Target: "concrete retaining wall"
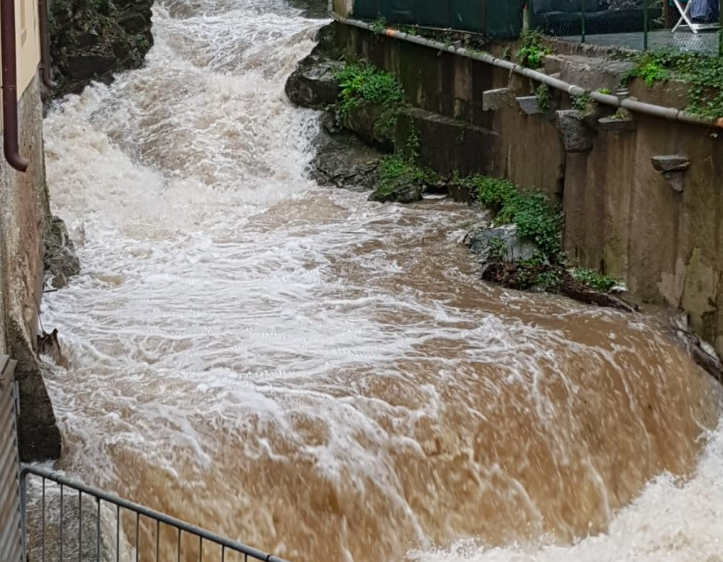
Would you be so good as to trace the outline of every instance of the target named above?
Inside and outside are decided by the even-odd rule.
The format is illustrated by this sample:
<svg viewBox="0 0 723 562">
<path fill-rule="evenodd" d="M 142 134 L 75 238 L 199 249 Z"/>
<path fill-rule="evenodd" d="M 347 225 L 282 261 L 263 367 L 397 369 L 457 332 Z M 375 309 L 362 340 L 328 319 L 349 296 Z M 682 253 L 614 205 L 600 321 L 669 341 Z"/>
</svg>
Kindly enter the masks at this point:
<svg viewBox="0 0 723 562">
<path fill-rule="evenodd" d="M 539 189 L 562 201 L 566 215 L 564 241 L 567 252 L 583 266 L 598 269 L 624 280 L 632 291 L 645 302 L 664 303 L 689 313 L 692 328 L 723 355 L 723 135 L 702 127 L 679 124 L 636 115 L 631 122 L 602 127 L 597 119 L 612 114 L 612 109 L 599 108 L 603 113 L 586 117 L 584 131 L 591 146 L 574 153 L 562 141 L 554 110 L 570 108 L 570 101 L 564 93 L 552 92 L 552 111 L 530 115 L 523 112 L 514 97 L 533 96 L 538 85 L 490 65 L 336 23 L 336 42 L 350 55 L 366 59 L 398 76 L 414 106 L 430 113 L 426 125 L 416 127 L 421 136 L 423 160 L 434 163 L 441 146 L 459 155 L 453 166 L 463 173 L 477 172 L 509 179 L 522 186 Z M 577 54 L 554 59 L 549 70 L 589 88 L 614 87 L 625 67 Z M 689 158 L 690 168 L 682 174 L 683 191 L 679 192 L 652 166 L 652 156 L 679 155 Z M 670 85 L 650 91 L 635 83 L 630 91 L 645 101 L 679 107 L 686 100 L 679 86 Z M 500 96 L 492 108 L 483 106 L 483 91 L 506 88 L 511 96 Z"/>
</svg>

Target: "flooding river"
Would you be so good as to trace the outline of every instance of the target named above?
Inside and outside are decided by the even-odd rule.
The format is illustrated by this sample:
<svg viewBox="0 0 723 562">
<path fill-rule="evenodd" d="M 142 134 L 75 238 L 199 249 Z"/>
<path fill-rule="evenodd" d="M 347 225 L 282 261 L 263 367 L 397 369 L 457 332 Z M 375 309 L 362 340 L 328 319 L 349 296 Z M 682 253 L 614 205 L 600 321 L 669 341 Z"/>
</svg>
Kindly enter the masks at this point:
<svg viewBox="0 0 723 562">
<path fill-rule="evenodd" d="M 485 286 L 460 240 L 475 211 L 440 199 L 406 207 L 368 203 L 365 195 L 318 186 L 307 177 L 319 115 L 290 106 L 282 91 L 286 77 L 311 47 L 320 24 L 279 0 L 165 0 L 155 6 L 155 45 L 144 68 L 121 76 L 112 87 L 96 86 L 55 106 L 46 120 L 48 178 L 54 211 L 69 223 L 84 269 L 68 288 L 45 297 L 44 326 L 59 329 L 70 367 L 55 369 L 48 382 L 64 437 L 63 470 L 89 483 L 296 562 L 342 561 L 573 560 L 722 561 L 723 548 L 723 427 L 718 427 L 719 393 L 677 347 L 640 318 L 586 307 L 549 296 L 520 295 Z"/>
</svg>

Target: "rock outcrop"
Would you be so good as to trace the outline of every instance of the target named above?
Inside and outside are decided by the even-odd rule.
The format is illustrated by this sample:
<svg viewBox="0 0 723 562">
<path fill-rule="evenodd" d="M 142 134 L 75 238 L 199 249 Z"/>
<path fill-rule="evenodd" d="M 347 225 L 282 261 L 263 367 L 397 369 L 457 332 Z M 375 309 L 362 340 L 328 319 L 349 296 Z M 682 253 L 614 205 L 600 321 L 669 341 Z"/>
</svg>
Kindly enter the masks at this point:
<svg viewBox="0 0 723 562">
<path fill-rule="evenodd" d="M 339 133 L 331 135 L 324 130 L 316 140 L 317 154 L 313 163 L 313 176 L 319 184 L 360 191 L 374 189 L 378 183 L 378 172 L 382 155 L 375 150 L 365 145 L 358 139 L 349 133 Z"/>
<path fill-rule="evenodd" d="M 50 221 L 50 228 L 44 239 L 44 265 L 46 278 L 55 289 L 67 287 L 68 278 L 80 273 L 80 262 L 75 253 L 74 245 L 69 237 L 65 224 L 59 217 L 52 217 Z"/>
<path fill-rule="evenodd" d="M 111 82 L 115 73 L 140 67 L 153 43 L 151 30 L 152 0 L 56 0 L 50 3 L 49 23 L 51 56 L 53 61 L 54 79 L 58 86 L 53 93 L 58 96 L 70 93 L 79 93 L 91 81 Z"/>
</svg>

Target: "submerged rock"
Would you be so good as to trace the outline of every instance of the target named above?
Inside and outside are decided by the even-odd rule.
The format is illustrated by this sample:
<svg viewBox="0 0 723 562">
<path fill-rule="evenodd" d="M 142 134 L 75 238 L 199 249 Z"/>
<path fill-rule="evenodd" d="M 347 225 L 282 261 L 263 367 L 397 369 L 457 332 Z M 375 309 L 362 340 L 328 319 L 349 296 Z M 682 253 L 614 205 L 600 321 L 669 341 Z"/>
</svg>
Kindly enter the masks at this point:
<svg viewBox="0 0 723 562">
<path fill-rule="evenodd" d="M 501 253 L 505 262 L 510 263 L 523 260 L 528 260 L 539 254 L 539 249 L 535 243 L 518 236 L 516 225 L 504 225 L 496 227 L 491 227 L 487 224 L 483 224 L 476 227 L 467 234 L 464 241 L 465 245 L 485 262 L 489 257 L 491 250 L 495 244 L 501 244 Z"/>
<path fill-rule="evenodd" d="M 419 185 L 407 182 L 399 181 L 390 186 L 385 186 L 378 189 L 369 196 L 369 201 L 383 203 L 396 202 L 406 204 L 417 202 L 423 200 L 423 187 Z"/>
<path fill-rule="evenodd" d="M 65 223 L 59 217 L 51 217 L 51 227 L 44 240 L 45 247 L 44 258 L 44 263 L 46 275 L 53 287 L 60 288 L 67 286 L 67 279 L 80 273 L 80 262 L 75 252 L 74 246 L 69 237 Z"/>
</svg>

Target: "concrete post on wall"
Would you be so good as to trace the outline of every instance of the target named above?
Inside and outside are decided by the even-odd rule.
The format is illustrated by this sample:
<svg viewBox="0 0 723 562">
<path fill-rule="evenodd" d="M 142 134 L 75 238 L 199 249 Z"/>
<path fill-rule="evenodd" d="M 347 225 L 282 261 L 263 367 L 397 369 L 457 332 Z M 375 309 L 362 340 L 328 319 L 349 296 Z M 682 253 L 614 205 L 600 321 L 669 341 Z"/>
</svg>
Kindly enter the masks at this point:
<svg viewBox="0 0 723 562">
<path fill-rule="evenodd" d="M 333 6 L 334 12 L 344 17 L 348 17 L 352 14 L 353 8 L 353 0 L 333 0 Z"/>
</svg>

